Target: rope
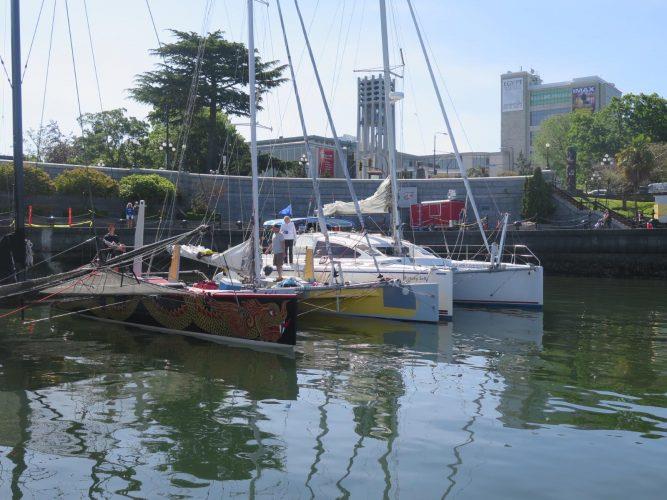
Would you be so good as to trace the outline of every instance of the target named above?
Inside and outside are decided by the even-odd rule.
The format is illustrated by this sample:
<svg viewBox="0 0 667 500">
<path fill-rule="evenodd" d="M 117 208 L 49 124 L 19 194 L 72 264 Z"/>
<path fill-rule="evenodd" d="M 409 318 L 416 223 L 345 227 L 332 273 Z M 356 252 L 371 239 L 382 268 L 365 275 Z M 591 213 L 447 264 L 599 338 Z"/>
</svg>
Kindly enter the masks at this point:
<svg viewBox="0 0 667 500">
<path fill-rule="evenodd" d="M 70 49 L 75 83 L 76 95 L 79 115 L 78 120 L 82 132 L 83 134 L 82 110 L 81 106 L 79 86 L 76 65 L 72 35 L 70 18 L 68 4 L 68 0 L 65 0 L 65 4 L 66 12 L 67 23 L 70 45 Z"/>
<path fill-rule="evenodd" d="M 162 48 L 162 43 L 160 39 L 154 18 L 150 5 L 149 0 L 145 0 L 145 2 L 149 15 L 155 36 L 159 47 Z"/>
<path fill-rule="evenodd" d="M 0 64 L 1 64 L 6 77 L 9 84 L 10 88 L 12 87 L 12 82 L 8 72 L 4 61 L 1 55 L 0 56 Z"/>
<path fill-rule="evenodd" d="M 23 72 L 21 76 L 21 82 L 23 82 L 30 58 L 40 21 L 45 1 L 46 0 L 42 0 L 35 25 L 32 36 Z"/>
<path fill-rule="evenodd" d="M 44 85 L 40 118 L 40 122 L 36 147 L 37 147 L 37 158 L 41 160 L 41 146 L 43 131 L 43 126 L 46 102 L 49 75 L 50 71 L 50 66 L 52 51 L 53 39 L 55 24 L 55 17 L 57 2 L 57 0 L 54 0 L 52 16 L 47 60 Z"/>
<path fill-rule="evenodd" d="M 87 28 L 89 41 L 91 52 L 94 71 L 97 90 L 99 103 L 100 107 L 100 111 L 103 111 L 103 107 L 101 93 L 100 84 L 99 80 L 95 54 L 93 43 L 92 34 L 89 18 L 87 6 L 87 1 L 83 0 L 84 9 Z"/>
</svg>

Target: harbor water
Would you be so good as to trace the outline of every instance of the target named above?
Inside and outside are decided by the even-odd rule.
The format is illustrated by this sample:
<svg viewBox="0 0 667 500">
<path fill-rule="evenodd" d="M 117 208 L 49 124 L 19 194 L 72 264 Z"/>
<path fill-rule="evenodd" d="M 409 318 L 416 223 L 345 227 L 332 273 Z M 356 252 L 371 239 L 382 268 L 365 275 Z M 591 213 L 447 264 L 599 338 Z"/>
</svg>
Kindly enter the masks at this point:
<svg viewBox="0 0 667 500">
<path fill-rule="evenodd" d="M 456 309 L 453 323 L 434 326 L 370 321 L 337 322 L 327 318 L 303 318 L 294 357 L 233 348 L 182 337 L 159 335 L 72 317 L 24 325 L 18 315 L 0 320 L 0 498 L 167 497 L 222 498 L 601 498 L 664 498 L 667 485 L 667 293 L 663 282 L 547 277 L 544 312 Z M 48 318 L 48 307 L 29 308 L 25 319 Z"/>
</svg>

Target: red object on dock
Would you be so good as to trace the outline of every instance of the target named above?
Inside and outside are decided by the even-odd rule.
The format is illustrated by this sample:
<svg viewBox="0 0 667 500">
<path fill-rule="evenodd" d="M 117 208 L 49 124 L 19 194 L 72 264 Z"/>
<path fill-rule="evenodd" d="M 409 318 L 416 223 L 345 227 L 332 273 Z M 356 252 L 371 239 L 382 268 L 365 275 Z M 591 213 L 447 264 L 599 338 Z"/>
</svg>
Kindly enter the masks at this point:
<svg viewBox="0 0 667 500">
<path fill-rule="evenodd" d="M 411 205 L 410 210 L 411 227 L 415 229 L 429 227 L 438 228 L 450 226 L 450 221 L 459 222 L 461 211 L 465 209 L 465 202 L 457 200 L 437 200 L 435 201 L 429 201 Z"/>
<path fill-rule="evenodd" d="M 31 226 L 32 226 L 32 212 L 33 208 L 32 205 L 29 205 L 28 208 L 28 225 Z"/>
<path fill-rule="evenodd" d="M 68 223 L 69 227 L 72 227 L 72 209 L 70 206 L 68 209 Z"/>
</svg>

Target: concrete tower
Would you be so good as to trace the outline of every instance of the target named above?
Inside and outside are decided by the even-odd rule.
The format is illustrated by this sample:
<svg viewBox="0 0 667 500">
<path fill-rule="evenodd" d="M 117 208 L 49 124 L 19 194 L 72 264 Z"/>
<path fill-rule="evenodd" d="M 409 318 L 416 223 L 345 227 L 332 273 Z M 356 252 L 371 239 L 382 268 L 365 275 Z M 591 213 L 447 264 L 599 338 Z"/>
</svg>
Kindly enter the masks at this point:
<svg viewBox="0 0 667 500">
<path fill-rule="evenodd" d="M 358 78 L 358 112 L 357 133 L 356 178 L 385 178 L 388 174 L 388 157 L 387 136 L 384 106 L 384 79 L 382 75 Z M 392 113 L 395 113 L 394 103 L 392 103 Z M 392 81 L 392 92 L 394 89 L 394 82 Z"/>
</svg>

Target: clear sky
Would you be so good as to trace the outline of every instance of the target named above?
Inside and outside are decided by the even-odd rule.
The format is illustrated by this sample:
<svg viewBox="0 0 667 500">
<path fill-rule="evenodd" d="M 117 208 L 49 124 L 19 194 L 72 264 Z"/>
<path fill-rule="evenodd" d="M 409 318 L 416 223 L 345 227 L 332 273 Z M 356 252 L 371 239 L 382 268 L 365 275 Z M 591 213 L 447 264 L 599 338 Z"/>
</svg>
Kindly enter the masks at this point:
<svg viewBox="0 0 667 500">
<path fill-rule="evenodd" d="M 535 68 L 547 83 L 595 74 L 616 84 L 622 92 L 655 92 L 667 97 L 667 0 L 553 0 L 547 1 L 497 0 L 413 0 L 433 53 L 461 151 L 494 151 L 500 147 L 500 73 L 510 70 Z M 378 2 L 374 0 L 300 0 L 339 133 L 356 134 L 356 77 L 355 70 L 381 67 Z M 126 89 L 132 86 L 135 74 L 150 69 L 157 60 L 147 52 L 158 45 L 144 0 L 86 0 L 104 110 L 124 106 L 133 115 L 144 117 L 147 109 L 128 99 Z M 398 113 L 397 142 L 399 150 L 420 154 L 433 152 L 433 133 L 444 128 L 404 0 L 389 0 L 391 63 L 399 63 L 398 48 L 402 48 L 405 63 L 404 78 L 398 85 L 406 95 Z M 247 41 L 246 0 L 214 0 L 210 16 L 205 20 L 205 0 L 149 0 L 160 37 L 169 41 L 168 28 L 196 31 L 222 29 L 230 39 Z M 34 31 L 35 38 L 24 81 L 24 129 L 38 128 L 42 110 L 54 0 L 45 0 L 37 32 L 35 27 L 42 0 L 22 0 L 22 49 L 25 62 Z M 52 55 L 44 108 L 44 121 L 57 120 L 65 132 L 76 131 L 78 111 L 64 0 L 56 0 Z M 306 105 L 309 133 L 329 134 L 307 57 L 292 0 L 282 0 L 292 52 L 298 66 L 297 79 Z M 68 0 L 82 112 L 92 112 L 100 110 L 83 0 Z M 268 97 L 259 121 L 274 130 L 259 130 L 259 139 L 301 134 L 291 87 L 288 83 Z M 275 2 L 268 7 L 256 2 L 256 45 L 263 58 L 286 60 Z M 3 71 L 0 75 L 0 153 L 11 153 L 11 92 Z M 0 54 L 10 70 L 9 0 L 0 0 Z M 438 136 L 438 152 L 452 151 L 446 137 Z M 240 127 L 241 134 L 248 135 L 247 127 Z"/>
</svg>

